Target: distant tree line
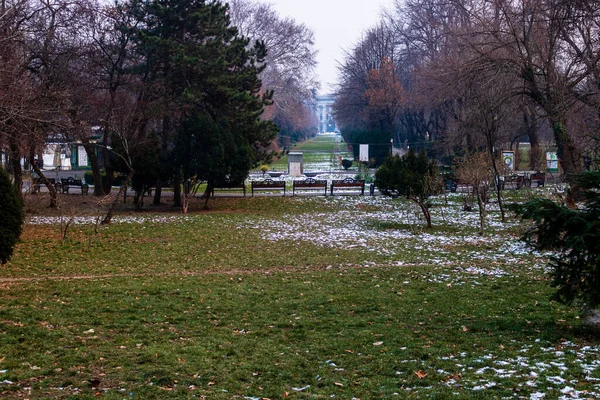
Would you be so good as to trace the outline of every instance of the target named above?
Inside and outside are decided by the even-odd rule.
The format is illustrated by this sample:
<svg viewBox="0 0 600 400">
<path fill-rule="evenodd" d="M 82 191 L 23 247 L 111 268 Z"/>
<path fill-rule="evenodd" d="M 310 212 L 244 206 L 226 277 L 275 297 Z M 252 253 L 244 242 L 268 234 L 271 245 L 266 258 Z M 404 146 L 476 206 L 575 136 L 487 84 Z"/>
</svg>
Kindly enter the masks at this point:
<svg viewBox="0 0 600 400">
<path fill-rule="evenodd" d="M 254 11 L 253 18 L 242 18 L 243 10 L 259 6 L 235 0 L 233 10 L 225 2 L 214 0 L 119 0 L 110 5 L 92 0 L 67 1 L 1 0 L 0 5 L 0 150 L 4 155 L 17 192 L 21 194 L 23 182 L 22 159 L 26 159 L 50 190 L 52 205 L 56 205 L 56 192 L 36 163 L 48 139 L 55 135 L 84 146 L 93 172 L 94 195 L 108 194 L 117 173 L 125 176 L 125 185 L 132 183 L 140 199 L 148 186 L 156 187 L 154 202 L 160 202 L 162 186 L 172 185 L 175 195 L 175 204 L 185 209 L 197 183 L 204 182 L 209 186 L 241 183 L 252 166 L 268 160 L 276 149 L 269 147 L 279 134 L 276 122 L 284 129 L 281 134 L 308 134 L 312 116 L 304 110 L 309 109 L 307 85 L 311 81 L 315 63 L 312 31 L 290 19 L 281 19 L 268 7 L 269 14 Z M 100 142 L 93 141 L 93 127 L 102 134 Z"/>
<path fill-rule="evenodd" d="M 363 38 L 349 51 L 339 70 L 340 79 L 335 107 L 335 116 L 345 140 L 351 143 L 369 143 L 389 151 L 390 138 L 398 146 L 407 144 L 418 149 L 426 148 L 429 154 L 443 160 L 446 156 L 484 151 L 493 156 L 503 149 L 514 149 L 521 140 L 531 144 L 530 170 L 546 169 L 541 145 L 544 140 L 554 145 L 563 171 L 569 175 L 584 170 L 584 157 L 597 154 L 600 111 L 600 2 L 595 0 L 580 1 L 564 0 L 404 0 L 395 2 L 395 7 L 383 14 L 378 25 L 364 33 Z M 378 154 L 380 164 L 384 154 Z"/>
</svg>

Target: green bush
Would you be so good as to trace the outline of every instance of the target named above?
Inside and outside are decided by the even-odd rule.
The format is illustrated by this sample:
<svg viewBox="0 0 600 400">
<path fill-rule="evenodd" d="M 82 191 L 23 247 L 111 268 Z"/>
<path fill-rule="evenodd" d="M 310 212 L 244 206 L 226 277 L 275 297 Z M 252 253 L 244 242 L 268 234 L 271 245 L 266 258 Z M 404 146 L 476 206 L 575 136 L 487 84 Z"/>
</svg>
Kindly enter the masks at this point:
<svg viewBox="0 0 600 400">
<path fill-rule="evenodd" d="M 0 263 L 5 264 L 12 257 L 14 247 L 18 241 L 21 234 L 24 220 L 23 204 L 21 198 L 15 190 L 6 171 L 0 166 L 0 210 L 2 210 L 0 213 Z"/>
<path fill-rule="evenodd" d="M 522 205 L 515 204 L 510 207 L 524 219 L 531 219 L 534 223 L 534 227 L 525 234 L 524 239 L 540 249 L 552 249 L 556 250 L 556 256 L 552 257 L 550 262 L 552 281 L 552 286 L 556 288 L 555 299 L 567 303 L 577 301 L 587 308 L 600 308 L 600 172 L 595 171 L 583 174 L 576 179 L 581 190 L 582 202 L 578 209 L 571 209 L 556 203 L 548 199 L 535 199 Z"/>
<path fill-rule="evenodd" d="M 417 203 L 421 209 L 427 222 L 427 226 L 431 229 L 431 217 L 426 200 L 431 196 L 440 192 L 441 188 L 441 182 L 435 161 L 428 159 L 424 151 L 417 154 L 411 148 L 408 153 L 403 156 L 388 156 L 382 165 L 377 171 L 375 175 L 375 184 L 380 190 L 382 194 L 393 197 L 402 196 Z"/>
</svg>

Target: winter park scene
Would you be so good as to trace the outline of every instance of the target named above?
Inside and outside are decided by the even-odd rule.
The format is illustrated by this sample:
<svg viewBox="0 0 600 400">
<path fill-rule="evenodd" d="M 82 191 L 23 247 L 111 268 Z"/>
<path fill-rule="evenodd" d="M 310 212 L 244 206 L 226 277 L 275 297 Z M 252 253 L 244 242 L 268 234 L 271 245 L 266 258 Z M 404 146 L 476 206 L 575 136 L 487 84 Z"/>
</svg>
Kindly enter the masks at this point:
<svg viewBox="0 0 600 400">
<path fill-rule="evenodd" d="M 600 0 L 303 0 L 117 0 L 113 2 L 49 0 L 2 0 L 0 8 L 0 399 L 566 399 L 600 399 Z"/>
</svg>

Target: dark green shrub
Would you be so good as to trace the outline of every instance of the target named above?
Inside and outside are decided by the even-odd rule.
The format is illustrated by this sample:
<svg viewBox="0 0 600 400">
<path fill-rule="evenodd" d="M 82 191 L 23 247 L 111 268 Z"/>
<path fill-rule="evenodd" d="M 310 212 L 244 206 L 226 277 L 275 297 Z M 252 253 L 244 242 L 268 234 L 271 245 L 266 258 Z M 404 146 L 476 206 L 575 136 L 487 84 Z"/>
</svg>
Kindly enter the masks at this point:
<svg viewBox="0 0 600 400">
<path fill-rule="evenodd" d="M 16 193 L 7 172 L 0 166 L 0 264 L 6 264 L 12 255 L 14 247 L 18 241 L 21 233 L 24 220 L 23 204 L 20 196 Z"/>
<path fill-rule="evenodd" d="M 393 197 L 402 196 L 417 203 L 421 209 L 427 222 L 427 226 L 431 228 L 431 217 L 426 200 L 431 196 L 440 192 L 441 188 L 441 181 L 435 161 L 428 159 L 424 151 L 416 154 L 411 148 L 408 153 L 402 157 L 398 156 L 388 156 L 382 165 L 377 171 L 375 175 L 375 184 L 380 190 L 382 194 Z"/>
<path fill-rule="evenodd" d="M 511 209 L 523 218 L 532 220 L 535 224 L 534 228 L 526 233 L 524 239 L 540 249 L 554 249 L 558 254 L 550 260 L 552 286 L 558 288 L 554 298 L 566 303 L 578 301 L 586 307 L 595 308 L 600 307 L 600 171 L 586 173 L 578 177 L 577 182 L 581 190 L 583 201 L 581 206 L 577 209 L 571 209 L 547 199 L 535 199 L 522 205 L 511 205 Z"/>
</svg>

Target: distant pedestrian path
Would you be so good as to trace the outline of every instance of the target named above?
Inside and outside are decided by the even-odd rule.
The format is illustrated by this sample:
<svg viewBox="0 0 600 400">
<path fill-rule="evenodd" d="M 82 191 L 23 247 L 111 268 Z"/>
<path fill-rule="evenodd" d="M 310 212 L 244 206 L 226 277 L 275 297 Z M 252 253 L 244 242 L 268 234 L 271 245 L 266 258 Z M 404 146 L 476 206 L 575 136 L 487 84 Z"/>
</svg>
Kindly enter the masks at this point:
<svg viewBox="0 0 600 400">
<path fill-rule="evenodd" d="M 341 169 L 341 159 L 354 159 L 353 155 L 344 141 L 340 134 L 321 134 L 313 138 L 296 144 L 289 148 L 290 151 L 299 151 L 303 153 L 304 171 L 329 171 Z M 288 158 L 287 154 L 271 165 L 272 170 L 278 170 L 287 171 Z"/>
</svg>

